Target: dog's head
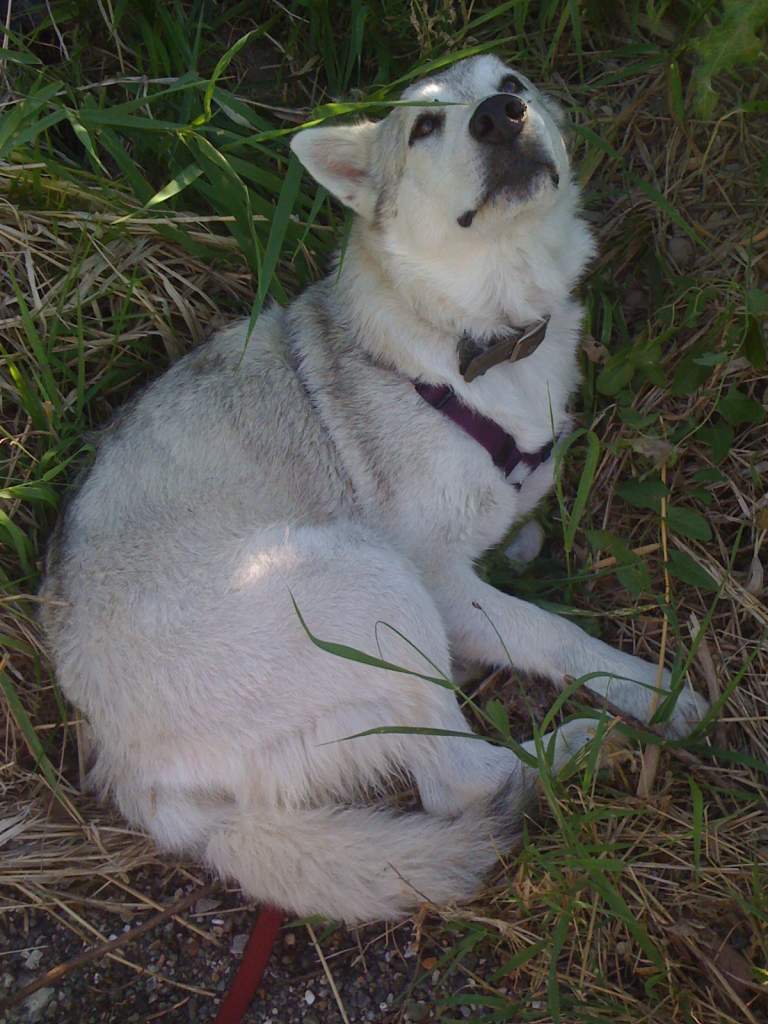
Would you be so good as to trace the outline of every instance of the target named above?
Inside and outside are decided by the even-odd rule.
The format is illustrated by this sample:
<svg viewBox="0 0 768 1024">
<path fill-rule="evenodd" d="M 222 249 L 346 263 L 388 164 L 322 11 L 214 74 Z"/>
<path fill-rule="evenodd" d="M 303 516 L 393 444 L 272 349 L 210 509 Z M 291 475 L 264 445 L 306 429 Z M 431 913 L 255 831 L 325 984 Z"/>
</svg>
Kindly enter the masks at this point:
<svg viewBox="0 0 768 1024">
<path fill-rule="evenodd" d="M 560 115 L 557 106 L 534 87 L 526 77 L 494 56 L 487 55 L 463 60 L 443 72 L 413 85 L 402 96 L 411 105 L 394 108 L 382 122 L 310 129 L 296 135 L 291 144 L 299 159 L 318 181 L 370 224 L 380 229 L 399 250 L 449 242 L 472 233 L 487 238 L 507 232 L 511 221 L 532 210 L 542 214 L 561 203 L 572 209 L 574 201 L 568 158 L 560 129 Z"/>
</svg>

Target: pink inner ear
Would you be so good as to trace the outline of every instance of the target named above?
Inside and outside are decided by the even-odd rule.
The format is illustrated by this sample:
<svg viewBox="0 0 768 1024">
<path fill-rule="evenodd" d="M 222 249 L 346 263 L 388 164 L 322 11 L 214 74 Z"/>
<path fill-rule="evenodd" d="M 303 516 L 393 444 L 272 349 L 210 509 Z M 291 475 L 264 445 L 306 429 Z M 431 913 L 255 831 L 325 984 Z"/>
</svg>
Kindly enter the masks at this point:
<svg viewBox="0 0 768 1024">
<path fill-rule="evenodd" d="M 358 182 L 366 177 L 366 172 L 353 164 L 331 161 L 326 165 L 328 173 L 352 181 Z"/>
</svg>

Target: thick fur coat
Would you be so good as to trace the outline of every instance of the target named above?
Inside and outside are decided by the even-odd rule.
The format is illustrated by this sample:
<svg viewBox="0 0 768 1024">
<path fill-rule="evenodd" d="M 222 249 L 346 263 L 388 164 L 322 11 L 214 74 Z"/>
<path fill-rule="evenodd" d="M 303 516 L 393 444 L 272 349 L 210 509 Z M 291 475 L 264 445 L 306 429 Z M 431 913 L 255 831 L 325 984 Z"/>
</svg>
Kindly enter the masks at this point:
<svg viewBox="0 0 768 1024">
<path fill-rule="evenodd" d="M 339 270 L 306 290 L 287 308 L 263 313 L 246 345 L 247 323 L 236 323 L 178 362 L 114 419 L 51 544 L 42 616 L 61 686 L 91 723 L 97 745 L 94 781 L 164 848 L 193 854 L 256 897 L 301 914 L 318 913 L 349 921 L 398 916 L 424 899 L 442 902 L 468 898 L 517 830 L 521 805 L 537 773 L 508 749 L 470 738 L 394 733 L 347 738 L 386 725 L 469 732 L 452 687 L 327 654 L 312 643 L 295 612 L 294 599 L 313 634 L 372 653 L 420 675 L 450 674 L 455 663 L 514 664 L 557 681 L 596 672 L 587 685 L 642 719 L 652 714 L 657 668 L 590 637 L 568 621 L 487 586 L 474 572 L 474 561 L 535 506 L 552 485 L 552 460 L 508 480 L 478 443 L 419 396 L 413 381 L 449 385 L 465 403 L 505 428 L 523 452 L 535 452 L 569 428 L 568 400 L 577 384 L 577 350 L 581 311 L 571 292 L 592 253 L 555 108 L 525 77 L 492 56 L 469 59 L 405 92 L 408 101 L 379 123 L 309 130 L 294 137 L 293 148 L 311 174 L 358 214 Z M 543 344 L 528 358 L 496 366 L 468 385 L 458 371 L 457 345 L 467 335 L 478 346 L 545 315 L 551 318 Z M 400 815 L 361 800 L 396 777 L 412 778 L 424 810 Z M 552 738 L 556 767 L 587 741 L 593 721 L 576 719 Z M 688 687 L 681 692 L 667 729 L 679 737 L 702 715 L 703 701 Z"/>
</svg>

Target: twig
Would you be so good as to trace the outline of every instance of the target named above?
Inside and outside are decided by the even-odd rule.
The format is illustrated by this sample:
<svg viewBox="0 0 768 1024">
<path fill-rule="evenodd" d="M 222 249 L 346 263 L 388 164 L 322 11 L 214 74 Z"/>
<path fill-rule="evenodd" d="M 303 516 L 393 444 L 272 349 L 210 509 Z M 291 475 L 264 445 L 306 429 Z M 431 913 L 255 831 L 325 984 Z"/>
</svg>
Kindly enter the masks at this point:
<svg viewBox="0 0 768 1024">
<path fill-rule="evenodd" d="M 10 996 L 0 1002 L 0 1011 L 4 1011 L 21 1002 L 40 988 L 56 983 L 68 973 L 86 964 L 98 959 L 140 937 L 168 919 L 182 912 L 203 896 L 212 891 L 213 885 L 209 884 L 188 894 L 171 906 L 153 916 L 135 928 L 100 946 L 87 950 L 47 971 Z"/>
<path fill-rule="evenodd" d="M 351 1024 L 334 979 L 313 928 L 311 924 L 307 921 L 306 926 L 316 951 L 340 1013 L 344 1024 Z"/>
<path fill-rule="evenodd" d="M 654 542 L 631 549 L 631 554 L 641 557 L 654 553 L 659 550 L 661 544 Z M 602 569 L 611 567 L 617 564 L 618 560 L 615 556 L 607 556 L 592 563 L 589 567 L 590 571 L 596 571 Z"/>
<path fill-rule="evenodd" d="M 110 879 L 112 884 L 120 888 L 129 894 L 143 901 L 157 911 L 162 911 L 163 907 L 160 903 L 154 900 L 115 877 Z M 222 945 L 221 940 L 209 932 L 192 923 L 182 918 L 178 918 L 176 923 L 188 929 L 206 942 L 209 942 L 218 947 Z"/>
</svg>

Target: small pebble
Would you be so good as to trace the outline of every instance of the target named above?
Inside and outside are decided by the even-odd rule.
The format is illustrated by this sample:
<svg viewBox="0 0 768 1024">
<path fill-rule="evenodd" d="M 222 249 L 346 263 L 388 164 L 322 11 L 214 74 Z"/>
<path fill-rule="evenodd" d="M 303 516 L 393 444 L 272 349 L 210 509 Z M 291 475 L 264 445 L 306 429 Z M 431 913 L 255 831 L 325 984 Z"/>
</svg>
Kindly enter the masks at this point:
<svg viewBox="0 0 768 1024">
<path fill-rule="evenodd" d="M 406 1005 L 405 1011 L 407 1020 L 417 1024 L 426 1020 L 429 1012 L 427 1005 L 422 1002 L 409 1001 Z"/>
<path fill-rule="evenodd" d="M 23 954 L 24 965 L 27 970 L 35 971 L 39 966 L 43 956 L 43 950 L 39 948 L 34 948 Z"/>
<path fill-rule="evenodd" d="M 54 987 L 43 987 L 34 992 L 24 1000 L 23 1004 L 27 1014 L 27 1019 L 30 1023 L 39 1021 L 42 1017 L 48 1004 L 55 994 Z"/>
<path fill-rule="evenodd" d="M 221 901 L 216 899 L 206 898 L 205 897 L 196 901 L 194 908 L 194 914 L 203 914 L 208 913 L 216 909 L 220 906 Z"/>
<path fill-rule="evenodd" d="M 668 240 L 667 248 L 670 256 L 682 269 L 688 266 L 693 262 L 694 254 L 694 247 L 692 242 L 688 238 L 680 236 L 674 236 Z"/>
</svg>

